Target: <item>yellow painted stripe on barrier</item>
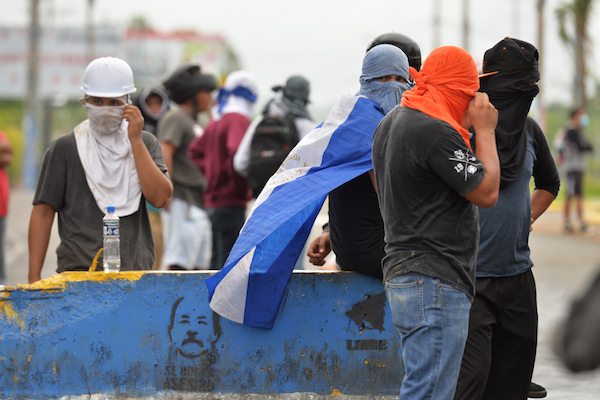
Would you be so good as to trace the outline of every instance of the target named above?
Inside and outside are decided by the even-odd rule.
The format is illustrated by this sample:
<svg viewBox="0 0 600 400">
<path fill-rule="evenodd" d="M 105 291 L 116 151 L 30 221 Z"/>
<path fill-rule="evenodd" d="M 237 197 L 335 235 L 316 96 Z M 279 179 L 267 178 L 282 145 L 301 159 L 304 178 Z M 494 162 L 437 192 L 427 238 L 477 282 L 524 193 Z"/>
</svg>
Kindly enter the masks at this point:
<svg viewBox="0 0 600 400">
<path fill-rule="evenodd" d="M 102 271 L 91 272 L 85 271 L 67 271 L 39 281 L 32 284 L 28 284 L 18 285 L 17 289 L 26 290 L 64 290 L 66 286 L 69 282 L 93 281 L 98 282 L 112 280 L 124 280 L 135 281 L 140 279 L 147 271 L 124 271 L 116 273 L 106 273 Z M 9 290 L 11 288 L 4 288 Z"/>
</svg>

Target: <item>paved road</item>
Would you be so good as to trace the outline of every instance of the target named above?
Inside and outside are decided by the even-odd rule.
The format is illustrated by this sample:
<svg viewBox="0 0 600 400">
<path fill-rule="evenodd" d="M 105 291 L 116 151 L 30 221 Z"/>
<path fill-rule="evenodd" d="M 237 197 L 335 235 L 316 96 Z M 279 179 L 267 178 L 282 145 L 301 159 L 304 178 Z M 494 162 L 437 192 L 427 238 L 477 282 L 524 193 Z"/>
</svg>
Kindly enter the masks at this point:
<svg viewBox="0 0 600 400">
<path fill-rule="evenodd" d="M 534 381 L 543 385 L 548 389 L 548 400 L 559 399 L 596 400 L 600 399 L 600 370 L 590 373 L 573 375 L 563 368 L 551 351 L 551 344 L 554 330 L 566 311 L 571 299 L 584 289 L 600 267 L 600 224 L 594 227 L 595 231 L 585 236 L 579 234 L 567 236 L 560 234 L 560 214 L 556 212 L 549 212 L 539 220 L 531 238 L 532 258 L 535 264 L 534 273 L 537 282 L 540 323 L 539 335 L 538 356 L 534 374 Z M 27 232 L 33 192 L 14 190 L 11 196 L 10 212 L 7 223 L 7 285 L 12 286 L 27 283 Z M 58 244 L 55 222 L 53 229 L 53 233 L 43 272 L 43 278 L 53 275 L 56 268 L 56 258 L 54 250 Z"/>
</svg>

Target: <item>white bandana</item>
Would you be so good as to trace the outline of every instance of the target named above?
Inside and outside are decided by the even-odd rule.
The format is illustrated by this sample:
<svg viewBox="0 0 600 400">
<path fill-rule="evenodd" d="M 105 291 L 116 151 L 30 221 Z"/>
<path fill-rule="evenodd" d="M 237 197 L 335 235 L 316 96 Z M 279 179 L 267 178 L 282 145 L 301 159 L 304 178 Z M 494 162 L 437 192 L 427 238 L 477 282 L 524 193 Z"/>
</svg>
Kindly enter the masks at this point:
<svg viewBox="0 0 600 400">
<path fill-rule="evenodd" d="M 114 206 L 116 214 L 120 217 L 131 215 L 139 209 L 142 194 L 131 145 L 127 132 L 128 122 L 120 119 L 122 114 L 122 107 L 102 107 L 87 105 L 89 119 L 82 122 L 74 130 L 78 153 L 86 176 L 86 180 L 100 210 L 105 213 L 108 206 Z M 121 108 L 119 115 L 119 125 L 114 117 L 116 108 Z M 98 131 L 92 127 L 100 129 L 104 127 L 104 131 Z M 101 113 L 97 109 L 108 109 Z"/>
<path fill-rule="evenodd" d="M 85 103 L 84 107 L 88 115 L 90 128 L 94 131 L 102 135 L 107 135 L 115 133 L 119 128 L 123 122 L 122 117 L 124 106 L 98 106 L 87 103 Z"/>
</svg>

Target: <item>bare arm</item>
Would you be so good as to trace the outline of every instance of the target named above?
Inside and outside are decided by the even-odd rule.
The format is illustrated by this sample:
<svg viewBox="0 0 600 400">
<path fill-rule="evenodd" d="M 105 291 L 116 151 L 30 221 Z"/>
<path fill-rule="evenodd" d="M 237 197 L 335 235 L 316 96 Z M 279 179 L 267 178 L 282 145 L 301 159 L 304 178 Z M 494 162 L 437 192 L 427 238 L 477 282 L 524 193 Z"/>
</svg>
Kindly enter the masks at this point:
<svg viewBox="0 0 600 400">
<path fill-rule="evenodd" d="M 371 169 L 368 173 L 372 183 L 374 189 L 377 194 L 377 186 L 375 173 L 373 169 Z"/>
<path fill-rule="evenodd" d="M 48 246 L 55 214 L 54 208 L 48 204 L 42 203 L 33 206 L 30 219 L 28 235 L 29 257 L 29 268 L 28 279 L 29 283 L 33 283 L 41 279 L 41 273 Z"/>
<path fill-rule="evenodd" d="M 142 139 L 143 116 L 137 107 L 128 105 L 124 107 L 123 118 L 129 119 L 128 134 L 132 147 L 137 172 L 140 183 L 141 189 L 147 201 L 154 206 L 159 208 L 165 206 L 173 191 L 173 187 L 170 180 L 156 165 Z"/>
<path fill-rule="evenodd" d="M 173 156 L 176 150 L 176 147 L 172 144 L 168 142 L 161 142 L 161 146 L 163 154 L 164 162 L 170 176 L 173 176 Z"/>
<path fill-rule="evenodd" d="M 541 189 L 535 189 L 531 195 L 531 225 L 545 212 L 550 205 L 555 199 L 555 196 L 551 193 L 545 190 Z M 531 226 L 531 230 L 534 228 Z"/>
<path fill-rule="evenodd" d="M 465 198 L 481 208 L 488 208 L 492 207 L 497 203 L 500 180 L 500 168 L 495 139 L 495 130 L 498 118 L 498 112 L 495 108 L 489 101 L 487 94 L 477 92 L 469 104 L 467 115 L 476 133 L 476 154 L 486 168 L 484 178 L 477 187 L 466 195 Z"/>
</svg>

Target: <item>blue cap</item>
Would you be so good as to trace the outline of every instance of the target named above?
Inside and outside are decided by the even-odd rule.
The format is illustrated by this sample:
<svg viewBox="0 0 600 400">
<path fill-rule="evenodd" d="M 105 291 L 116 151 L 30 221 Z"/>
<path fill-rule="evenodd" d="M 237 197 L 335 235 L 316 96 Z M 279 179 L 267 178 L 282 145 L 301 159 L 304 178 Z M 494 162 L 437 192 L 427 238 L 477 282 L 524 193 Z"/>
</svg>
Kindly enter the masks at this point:
<svg viewBox="0 0 600 400">
<path fill-rule="evenodd" d="M 108 206 L 107 208 L 107 212 L 110 213 L 115 211 L 115 207 L 113 206 Z"/>
</svg>

